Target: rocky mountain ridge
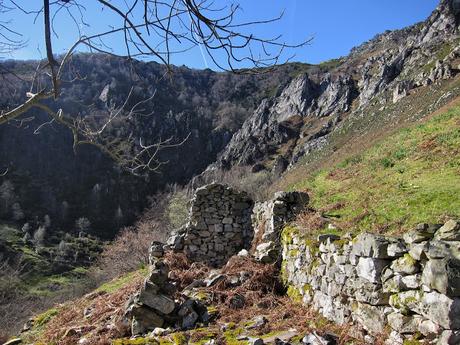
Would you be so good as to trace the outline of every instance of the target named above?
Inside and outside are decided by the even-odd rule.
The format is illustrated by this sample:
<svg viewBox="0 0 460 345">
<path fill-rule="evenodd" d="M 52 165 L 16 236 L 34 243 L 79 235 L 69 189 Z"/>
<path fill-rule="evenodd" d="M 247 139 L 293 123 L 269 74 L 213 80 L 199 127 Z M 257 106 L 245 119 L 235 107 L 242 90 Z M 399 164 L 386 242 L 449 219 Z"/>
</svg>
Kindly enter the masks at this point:
<svg viewBox="0 0 460 345">
<path fill-rule="evenodd" d="M 51 125 L 43 129 L 41 135 L 31 134 L 44 120 L 43 114 L 36 114 L 36 120 L 18 129 L 15 123 L 0 128 L 0 165 L 9 168 L 9 175 L 0 177 L 0 185 L 7 182 L 14 187 L 0 216 L 5 219 L 13 218 L 12 205 L 19 205 L 25 218 L 39 224 L 45 215 L 49 215 L 55 225 L 69 232 L 80 217 L 88 218 L 95 233 L 111 238 L 120 226 L 131 223 L 146 203 L 146 197 L 162 189 L 169 183 L 185 183 L 206 169 L 204 176 L 216 171 L 224 171 L 236 166 L 249 166 L 254 171 L 265 170 L 276 176 L 328 145 L 332 151 L 354 136 L 357 130 L 372 133 L 374 124 L 401 122 L 414 113 L 409 106 L 411 114 L 401 114 L 398 104 L 406 97 L 421 91 L 428 93 L 425 104 L 415 106 L 419 118 L 430 107 L 438 107 L 460 93 L 458 89 L 429 88 L 433 84 L 454 79 L 458 71 L 460 52 L 458 48 L 458 16 L 449 0 L 442 0 L 439 6 L 426 21 L 405 29 L 384 33 L 352 50 L 349 56 L 317 65 L 290 64 L 276 67 L 273 72 L 254 76 L 191 70 L 183 67 L 175 67 L 172 81 L 163 79 L 164 71 L 158 64 L 137 62 L 127 64 L 117 59 L 96 55 L 77 55 L 71 66 L 92 83 L 82 78 L 65 86 L 63 99 L 56 105 L 84 117 L 88 110 L 103 111 L 108 103 L 119 104 L 134 85 L 134 102 L 157 90 L 156 98 L 146 105 L 146 112 L 154 114 L 117 127 L 121 134 L 134 134 L 152 141 L 172 137 L 178 142 L 190 135 L 185 144 L 163 152 L 160 158 L 169 162 L 160 173 L 138 178 L 121 171 L 105 155 L 90 147 L 83 147 L 73 154 L 70 134 L 63 128 Z M 12 86 L 7 82 L 0 89 L 4 106 L 18 103 L 28 87 L 27 83 L 15 81 Z M 4 63 L 25 75 L 33 70 L 34 63 L 8 61 Z M 349 131 L 348 137 L 340 134 Z"/>
<path fill-rule="evenodd" d="M 112 238 L 119 227 L 131 223 L 147 203 L 146 197 L 163 189 L 169 184 L 184 184 L 194 175 L 200 173 L 226 145 L 235 131 L 265 95 L 265 93 L 288 81 L 290 75 L 303 65 L 289 65 L 281 67 L 271 75 L 240 75 L 194 70 L 183 67 L 173 67 L 173 79 L 164 78 L 165 68 L 159 64 L 138 62 L 128 63 L 121 59 L 99 55 L 83 55 L 74 56 L 71 68 L 78 71 L 80 78 L 65 84 L 62 97 L 52 106 L 62 108 L 65 112 L 79 116 L 87 116 L 93 113 L 104 115 L 108 107 L 122 104 L 133 86 L 130 104 L 146 99 L 156 91 L 155 97 L 144 105 L 144 115 L 116 125 L 116 135 L 123 137 L 136 136 L 149 143 L 172 138 L 174 144 L 188 138 L 183 145 L 160 152 L 159 160 L 167 162 L 160 171 L 140 176 L 134 176 L 122 170 L 95 147 L 81 146 L 74 154 L 71 134 L 67 129 L 55 124 L 43 127 L 38 136 L 35 132 L 38 126 L 48 121 L 45 115 L 39 112 L 27 114 L 24 126 L 15 121 L 0 128 L 0 164 L 2 173 L 8 168 L 8 174 L 0 177 L 3 204 L 0 213 L 0 219 L 11 220 L 15 217 L 13 205 L 21 210 L 20 220 L 39 224 L 47 214 L 55 225 L 68 232 L 74 228 L 75 221 L 82 217 L 90 220 L 92 233 Z M 20 102 L 28 87 L 27 82 L 13 78 L 0 87 L 2 108 L 10 107 Z M 5 61 L 4 67 L 18 72 L 25 80 L 34 69 L 35 62 Z M 71 79 L 71 71 L 67 71 L 66 79 Z"/>
<path fill-rule="evenodd" d="M 295 77 L 278 96 L 263 101 L 251 117 L 249 117 L 220 155 L 217 162 L 209 167 L 208 171 L 219 169 L 227 169 L 236 165 L 256 165 L 258 171 L 262 164 L 264 169 L 280 170 L 279 163 L 284 169 L 294 164 L 313 149 L 324 146 L 329 133 L 341 127 L 341 122 L 347 118 L 363 116 L 372 111 L 371 107 L 377 103 L 383 108 L 392 103 L 396 103 L 416 89 L 455 77 L 457 73 L 460 54 L 458 35 L 459 17 L 451 2 L 443 0 L 432 14 L 426 21 L 405 29 L 387 32 L 353 49 L 348 57 L 333 62 L 337 65 L 325 72 L 309 72 Z"/>
</svg>

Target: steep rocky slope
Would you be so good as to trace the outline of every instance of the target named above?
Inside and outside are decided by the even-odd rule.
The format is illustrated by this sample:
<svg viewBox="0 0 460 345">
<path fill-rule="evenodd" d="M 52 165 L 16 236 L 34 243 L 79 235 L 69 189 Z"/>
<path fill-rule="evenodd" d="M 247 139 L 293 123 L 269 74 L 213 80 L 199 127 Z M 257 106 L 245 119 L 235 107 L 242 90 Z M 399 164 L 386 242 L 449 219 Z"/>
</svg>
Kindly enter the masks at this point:
<svg viewBox="0 0 460 345">
<path fill-rule="evenodd" d="M 439 288 L 436 282 L 421 281 L 421 273 L 430 273 L 429 259 L 443 259 L 452 254 L 458 264 L 458 220 L 460 216 L 459 184 L 459 111 L 460 98 L 458 17 L 448 1 L 443 0 L 427 21 L 406 29 L 382 34 L 352 51 L 348 57 L 313 66 L 302 65 L 280 67 L 283 82 L 250 77 L 243 84 L 256 95 L 244 107 L 244 113 L 233 125 L 219 123 L 212 114 L 220 114 L 219 105 L 222 100 L 239 105 L 244 93 L 229 100 L 228 94 L 213 98 L 217 104 L 197 103 L 189 108 L 187 96 L 182 108 L 175 100 L 178 85 L 193 85 L 207 91 L 215 89 L 216 83 L 206 84 L 210 77 L 220 80 L 226 75 L 184 70 L 191 80 L 165 86 L 161 107 L 169 114 L 167 123 L 155 122 L 158 126 L 140 122 L 132 125 L 141 133 L 153 133 L 153 129 L 160 128 L 160 134 L 173 133 L 179 137 L 193 127 L 196 140 L 187 148 L 178 150 L 172 166 L 164 170 L 174 182 L 182 164 L 193 160 L 194 168 L 183 174 L 185 182 L 217 157 L 202 176 L 212 178 L 227 170 L 231 175 L 240 165 L 278 178 L 265 184 L 276 190 L 308 190 L 311 206 L 296 218 L 295 227 L 284 227 L 277 212 L 289 209 L 275 199 L 255 208 L 254 241 L 256 248 L 235 258 L 220 272 L 173 256 L 171 275 L 159 270 L 159 290 L 149 291 L 155 309 L 159 291 L 169 299 L 177 287 L 195 292 L 184 297 L 181 293 L 169 324 L 189 318 L 203 323 L 203 328 L 185 331 L 180 327 L 167 330 L 157 329 L 145 337 L 116 340 L 120 344 L 216 343 L 245 344 L 261 340 L 267 344 L 286 332 L 294 345 L 311 335 L 305 342 L 314 341 L 332 331 L 340 344 L 383 344 L 391 328 L 396 338 L 390 338 L 386 344 L 418 344 L 442 335 L 445 344 L 458 342 L 458 265 L 448 266 L 448 281 L 456 290 L 454 295 Z M 76 301 L 71 301 L 34 318 L 23 337 L 28 340 L 62 343 L 112 342 L 114 338 L 132 335 L 126 325 L 119 324 L 131 295 L 146 290 L 138 290 L 145 275 L 144 271 L 130 274 Z M 345 276 L 336 273 L 337 265 L 354 259 L 343 254 L 344 248 L 356 245 L 352 239 L 362 230 L 380 234 L 369 236 L 385 246 L 406 231 L 396 262 L 407 260 L 411 254 L 419 256 L 406 262 L 416 265 L 415 275 L 392 267 L 390 281 L 372 278 L 371 285 L 351 273 L 349 281 L 357 286 L 345 294 L 360 307 L 353 311 L 354 302 L 346 306 L 347 323 L 351 312 L 367 331 L 349 325 L 333 326 L 309 309 L 311 295 L 318 295 L 315 307 L 330 319 L 341 317 L 343 308 L 330 309 Z M 103 182 L 108 219 L 123 199 L 122 211 L 143 203 L 142 198 L 167 180 L 144 181 L 119 172 L 97 152 L 82 151 L 75 157 L 75 166 L 81 166 L 83 157 L 88 169 L 99 169 L 93 182 L 83 184 L 86 192 L 74 199 L 73 219 L 81 214 L 89 214 L 95 203 L 94 182 L 110 178 L 110 185 Z M 196 225 L 199 238 L 186 227 L 187 249 L 215 255 L 211 248 L 222 247 L 224 239 L 219 229 L 228 227 L 230 238 L 239 225 L 216 215 L 216 208 L 206 203 L 191 210 L 200 213 Z M 282 237 L 285 263 L 280 275 L 291 287 L 273 291 L 276 273 L 270 265 L 255 264 L 245 254 L 266 262 L 278 258 L 280 250 L 269 245 Z M 439 238 L 431 239 L 436 223 L 450 224 L 455 237 L 446 247 L 432 247 Z M 61 176 L 50 160 L 49 166 L 39 169 L 49 181 Z M 436 298 L 430 301 L 429 311 L 420 303 L 418 291 L 423 288 Z M 388 257 L 372 257 L 364 252 L 357 255 L 360 261 L 373 264 L 380 260 L 390 265 Z M 389 293 L 408 297 L 406 309 L 386 299 Z M 253 329 L 252 315 L 266 315 L 269 321 Z M 71 179 L 62 182 L 57 190 L 63 190 L 75 182 L 74 172 L 70 171 Z M 207 287 L 188 286 L 202 278 L 214 281 Z M 399 278 L 412 284 L 396 288 L 388 285 Z M 32 172 L 37 158 L 29 155 L 25 166 Z M 185 130 L 176 114 L 190 114 Z M 438 307 L 443 300 L 455 302 L 453 310 Z M 384 302 L 373 300 L 385 283 Z M 432 332 L 419 327 L 422 323 L 441 326 Z M 227 196 L 209 198 L 210 203 L 223 204 Z M 307 303 L 307 307 L 287 301 L 285 291 L 294 301 Z M 97 102 L 100 92 L 91 92 L 91 102 Z M 313 285 L 310 280 L 319 278 L 328 284 Z M 21 176 L 20 169 L 14 170 L 8 180 Z M 213 156 L 200 161 L 196 158 L 211 152 Z M 242 266 L 256 281 L 241 274 Z M 137 299 L 142 310 L 149 303 Z M 166 276 L 174 281 L 173 286 L 165 284 Z M 89 200 L 88 205 L 78 206 L 79 200 Z M 213 110 L 207 116 L 197 108 Z M 104 81 L 97 88 L 102 91 L 108 84 Z M 10 204 L 24 197 L 20 192 Z M 121 98 L 122 92 L 113 92 L 112 96 Z M 424 239 L 411 240 L 413 233 Z M 14 142 L 5 135 L 0 140 Z M 15 163 L 23 158 L 9 157 Z M 204 142 L 209 150 L 200 151 Z M 97 57 L 82 57 L 94 62 Z M 185 308 L 178 319 L 175 314 Z M 125 193 L 133 191 L 134 199 Z M 324 264 L 330 272 L 324 275 Z M 218 311 L 218 322 L 212 322 Z M 204 316 L 212 318 L 207 325 Z M 95 157 L 102 160 L 94 165 Z M 371 329 L 378 326 L 377 334 Z"/>
<path fill-rule="evenodd" d="M 426 21 L 405 29 L 384 33 L 352 50 L 349 56 L 325 64 L 328 68 L 327 72 L 320 68 L 313 69 L 293 79 L 279 95 L 263 101 L 254 113 L 233 137 L 220 156 L 217 163 L 208 168 L 208 172 L 214 169 L 228 169 L 236 165 L 246 165 L 255 166 L 254 170 L 264 169 L 282 171 L 318 149 L 330 144 L 334 135 L 344 136 L 344 132 L 349 132 L 348 140 L 356 136 L 356 131 L 371 131 L 395 121 L 399 122 L 407 120 L 407 116 L 394 112 L 403 98 L 412 94 L 429 91 L 424 104 L 418 104 L 417 112 L 422 112 L 431 106 L 440 106 L 442 102 L 458 94 L 458 90 L 444 90 L 443 100 L 431 94 L 442 81 L 454 78 L 458 71 L 460 53 L 458 31 L 459 15 L 452 7 L 451 1 L 443 0 L 438 7 Z M 412 111 L 412 120 L 422 114 L 416 115 Z"/>
<path fill-rule="evenodd" d="M 35 115 L 34 121 L 25 121 L 20 128 L 19 121 L 0 127 L 0 170 L 8 169 L 8 175 L 0 177 L 3 204 L 0 210 L 0 218 L 9 219 L 18 218 L 14 211 L 20 209 L 22 225 L 25 221 L 39 223 L 45 215 L 49 215 L 53 225 L 72 232 L 76 220 L 82 217 L 90 219 L 93 233 L 103 236 L 112 237 L 120 226 L 131 223 L 138 213 L 146 204 L 146 197 L 164 188 L 168 184 L 185 183 L 194 175 L 199 173 L 216 158 L 217 153 L 223 149 L 235 131 L 266 95 L 287 82 L 304 65 L 295 64 L 282 66 L 269 75 L 238 75 L 227 73 L 217 73 L 210 70 L 193 70 L 183 67 L 174 67 L 172 77 L 168 78 L 164 67 L 155 63 L 132 62 L 128 63 L 121 59 L 99 55 L 76 55 L 64 80 L 72 80 L 77 72 L 80 77 L 71 83 L 65 83 L 63 94 L 54 106 L 76 116 L 86 116 L 93 113 L 105 114 L 103 110 L 112 105 L 119 106 L 125 101 L 131 87 L 134 87 L 130 105 L 146 99 L 156 92 L 152 100 L 144 104 L 143 115 L 117 125 L 116 130 L 125 138 L 131 134 L 149 144 L 172 137 L 176 143 L 188 138 L 183 145 L 165 150 L 160 153 L 160 160 L 167 162 L 158 173 L 153 173 L 138 177 L 120 170 L 109 158 L 93 147 L 81 146 L 74 154 L 71 134 L 67 129 L 55 124 L 43 127 L 38 134 L 34 133 L 38 126 L 47 121 L 45 115 L 38 112 L 28 114 L 25 119 Z M 0 86 L 2 108 L 19 103 L 30 86 L 27 82 L 12 76 Z M 14 71 L 23 79 L 33 74 L 35 62 L 5 61 L 3 67 Z"/>
<path fill-rule="evenodd" d="M 154 63 L 134 62 L 128 65 L 117 59 L 95 55 L 82 55 L 75 57 L 72 67 L 82 78 L 66 85 L 63 99 L 56 105 L 84 117 L 88 111 L 101 111 L 107 103 L 120 104 L 131 86 L 135 85 L 133 103 L 157 90 L 157 96 L 146 105 L 146 116 L 119 127 L 120 132 L 154 140 L 172 137 L 177 142 L 191 134 L 185 145 L 164 151 L 161 158 L 168 161 L 159 174 L 141 177 L 130 176 L 116 167 L 109 159 L 92 147 L 82 147 L 73 155 L 70 135 L 65 129 L 54 126 L 43 128 L 41 135 L 31 135 L 37 126 L 44 121 L 40 113 L 35 121 L 19 128 L 13 123 L 0 129 L 0 165 L 10 168 L 8 175 L 1 177 L 0 184 L 11 183 L 5 187 L 10 195 L 0 217 L 11 219 L 19 205 L 26 220 L 32 220 L 38 225 L 47 213 L 55 224 L 67 231 L 75 227 L 75 220 L 88 217 L 95 233 L 113 236 L 121 225 L 130 223 L 145 204 L 146 196 L 154 193 L 169 183 L 185 183 L 208 167 L 204 176 L 238 166 L 251 167 L 253 171 L 267 170 L 275 178 L 287 169 L 292 170 L 299 161 L 322 165 L 335 152 L 345 147 L 351 142 L 362 144 L 400 124 L 414 121 L 446 103 L 460 92 L 455 82 L 459 63 L 458 16 L 449 0 L 442 0 L 439 6 L 426 21 L 405 29 L 382 34 L 352 50 L 349 56 L 315 66 L 298 64 L 279 66 L 269 73 L 253 76 L 191 70 L 183 67 L 175 68 L 172 80 L 164 79 L 164 68 Z M 13 84 L 3 83 L 1 90 L 3 105 L 18 103 L 27 88 L 26 83 L 15 80 Z M 33 63 L 5 62 L 23 77 L 33 70 Z"/>
</svg>

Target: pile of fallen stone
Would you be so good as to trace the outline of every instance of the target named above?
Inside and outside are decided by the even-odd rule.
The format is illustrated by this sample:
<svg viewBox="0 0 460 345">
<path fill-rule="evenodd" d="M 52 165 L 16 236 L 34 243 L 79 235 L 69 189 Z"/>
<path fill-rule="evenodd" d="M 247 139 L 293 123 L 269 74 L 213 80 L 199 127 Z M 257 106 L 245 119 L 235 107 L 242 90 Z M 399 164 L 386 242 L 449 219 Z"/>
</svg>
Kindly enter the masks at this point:
<svg viewBox="0 0 460 345">
<path fill-rule="evenodd" d="M 131 334 L 134 335 L 146 334 L 147 332 L 165 328 L 180 329 L 189 329 L 195 327 L 197 323 L 206 324 L 210 321 L 210 316 L 206 307 L 198 301 L 178 292 L 175 282 L 169 279 L 169 269 L 163 258 L 164 256 L 163 244 L 155 242 L 151 245 L 150 254 L 150 261 L 149 274 L 140 291 L 135 295 L 131 299 L 126 307 L 125 317 L 131 328 Z"/>
<path fill-rule="evenodd" d="M 283 276 L 287 284 L 296 289 L 305 303 L 311 304 L 327 318 L 339 324 L 354 322 L 362 325 L 371 334 L 383 333 L 389 324 L 392 332 L 387 344 L 402 344 L 404 340 L 419 337 L 436 344 L 460 344 L 460 222 L 451 220 L 442 225 L 421 224 L 415 229 L 405 234 L 403 238 L 393 238 L 367 233 L 360 234 L 355 238 L 332 235 L 322 235 L 315 241 L 310 240 L 291 227 L 283 235 Z"/>
</svg>

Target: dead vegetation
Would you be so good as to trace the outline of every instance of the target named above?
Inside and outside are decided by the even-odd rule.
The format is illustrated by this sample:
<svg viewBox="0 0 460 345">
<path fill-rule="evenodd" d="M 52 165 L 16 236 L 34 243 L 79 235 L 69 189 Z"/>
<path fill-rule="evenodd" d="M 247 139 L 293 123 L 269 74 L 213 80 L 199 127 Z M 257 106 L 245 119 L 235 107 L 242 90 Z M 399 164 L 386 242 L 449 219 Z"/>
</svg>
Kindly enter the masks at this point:
<svg viewBox="0 0 460 345">
<path fill-rule="evenodd" d="M 196 280 L 206 278 L 209 273 L 210 269 L 209 267 L 202 263 L 196 262 L 192 262 L 187 258 L 185 254 L 181 253 L 167 252 L 165 255 L 165 261 L 168 266 L 170 270 L 170 277 L 177 283 L 178 290 L 182 290 Z"/>
<path fill-rule="evenodd" d="M 177 333 L 186 341 L 200 343 L 204 339 L 216 339 L 216 344 L 240 343 L 235 341 L 238 335 L 245 334 L 252 336 L 274 337 L 294 328 L 299 337 L 314 331 L 320 335 L 331 333 L 337 336 L 340 344 L 346 344 L 352 341 L 356 345 L 363 345 L 364 341 L 358 339 L 362 331 L 347 324 L 339 326 L 329 322 L 312 309 L 286 296 L 285 288 L 280 282 L 278 268 L 274 265 L 261 264 L 250 258 L 234 256 L 219 272 L 224 278 L 212 286 L 198 288 L 198 293 L 207 297 L 202 302 L 216 311 L 216 318 L 208 325 L 197 329 Z M 129 299 L 141 286 L 144 276 L 141 272 L 136 272 L 120 280 L 113 281 L 79 299 L 57 306 L 53 315 L 34 337 L 26 340 L 42 344 L 69 345 L 76 344 L 84 338 L 87 345 L 107 345 L 118 339 L 129 336 L 129 329 L 127 324 L 123 322 L 124 307 Z M 181 291 L 194 281 L 206 279 L 213 271 L 203 263 L 192 263 L 182 254 L 168 252 L 165 257 L 170 269 L 170 277 L 177 285 Z M 252 321 L 256 316 L 262 316 L 268 321 L 260 325 L 254 325 Z M 164 343 L 174 343 L 172 335 L 164 336 Z M 234 277 L 240 277 L 239 282 L 235 284 Z M 374 345 L 381 345 L 378 338 Z M 235 304 L 235 300 L 244 302 Z"/>
<path fill-rule="evenodd" d="M 225 276 L 213 286 L 198 288 L 197 295 L 203 296 L 203 302 L 218 312 L 215 322 L 204 329 L 200 328 L 197 332 L 190 331 L 182 333 L 190 342 L 197 342 L 211 335 L 216 340 L 216 344 L 227 344 L 228 340 L 224 330 L 230 327 L 236 333 L 249 333 L 253 336 L 263 336 L 280 334 L 294 328 L 300 336 L 314 331 L 320 335 L 331 333 L 337 336 L 340 344 L 346 344 L 352 341 L 356 345 L 366 344 L 363 340 L 357 339 L 363 331 L 349 324 L 343 325 L 337 325 L 328 321 L 318 313 L 286 295 L 286 290 L 279 278 L 279 270 L 276 265 L 264 264 L 257 262 L 250 258 L 234 256 L 228 262 L 218 273 Z M 194 281 L 206 279 L 213 270 L 202 263 L 192 263 L 182 254 L 168 252 L 165 257 L 171 271 L 171 275 L 181 289 L 185 288 Z M 261 326 L 252 327 L 251 320 L 258 316 L 263 316 L 268 321 Z M 245 277 L 239 283 L 235 283 L 234 277 Z M 380 345 L 384 343 L 377 339 L 374 345 Z"/>
<path fill-rule="evenodd" d="M 308 208 L 305 210 L 296 217 L 295 222 L 298 227 L 307 233 L 314 233 L 323 228 L 329 223 L 328 219 L 324 217 L 322 212 Z"/>
<path fill-rule="evenodd" d="M 132 226 L 123 228 L 114 240 L 110 244 L 106 245 L 95 266 L 90 272 L 91 279 L 98 285 L 132 271 L 139 269 L 148 265 L 148 252 L 150 245 L 153 241 L 165 242 L 168 237 L 172 227 L 168 219 L 166 210 L 173 195 L 172 193 L 161 193 L 149 198 L 149 205 L 136 223 Z"/>
<path fill-rule="evenodd" d="M 57 306 L 57 313 L 44 327 L 42 334 L 39 336 L 38 343 L 62 345 L 72 345 L 77 344 L 80 339 L 85 338 L 86 340 L 85 344 L 94 345 L 111 344 L 112 340 L 118 338 L 128 335 L 128 327 L 123 321 L 124 306 L 132 295 L 140 288 L 144 278 L 142 274 L 137 273 L 132 275 L 129 281 L 114 291 L 111 290 L 112 285 L 107 285 L 106 289 L 102 288 L 79 299 Z"/>
</svg>

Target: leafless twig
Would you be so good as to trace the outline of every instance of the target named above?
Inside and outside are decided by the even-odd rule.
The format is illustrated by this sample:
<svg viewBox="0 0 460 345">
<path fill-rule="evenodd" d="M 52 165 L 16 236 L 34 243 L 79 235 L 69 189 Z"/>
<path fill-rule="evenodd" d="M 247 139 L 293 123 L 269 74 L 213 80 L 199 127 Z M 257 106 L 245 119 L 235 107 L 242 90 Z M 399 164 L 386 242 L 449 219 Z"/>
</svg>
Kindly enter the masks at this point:
<svg viewBox="0 0 460 345">
<path fill-rule="evenodd" d="M 284 42 L 280 36 L 264 37 L 254 34 L 253 27 L 278 22 L 283 15 L 270 19 L 240 22 L 237 15 L 241 10 L 240 5 L 219 6 L 212 0 L 126 0 L 122 1 L 96 0 L 103 10 L 114 16 L 113 24 L 105 31 L 84 35 L 79 27 L 91 28 L 85 17 L 86 8 L 75 0 L 43 0 L 39 8 L 34 2 L 20 3 L 15 0 L 0 0 L 0 13 L 7 14 L 14 10 L 33 16 L 35 21 L 43 20 L 46 60 L 38 64 L 25 102 L 14 108 L 0 111 L 0 125 L 17 119 L 32 109 L 40 109 L 50 116 L 50 120 L 38 126 L 34 133 L 38 134 L 43 127 L 56 123 L 65 126 L 72 132 L 74 149 L 85 144 L 96 146 L 123 167 L 133 173 L 145 171 L 156 171 L 167 162 L 158 161 L 158 153 L 163 149 L 184 144 L 188 138 L 174 144 L 172 138 L 150 143 L 129 133 L 121 138 L 114 129 L 122 121 L 129 121 L 134 117 L 151 113 L 152 109 L 140 109 L 149 105 L 155 94 L 127 109 L 132 97 L 132 88 L 121 107 L 109 103 L 105 113 L 83 115 L 66 113 L 52 104 L 62 95 L 64 74 L 68 75 L 73 54 L 83 49 L 128 58 L 149 58 L 163 63 L 171 73 L 171 56 L 199 46 L 219 69 L 240 73 L 258 73 L 281 61 L 287 49 L 298 48 L 308 44 L 310 39 L 293 45 Z M 76 27 L 78 38 L 63 56 L 56 56 L 53 50 L 53 40 L 63 30 L 58 25 L 57 17 L 66 16 Z M 0 22 L 0 40 L 13 47 L 24 42 L 13 39 L 22 35 L 9 27 L 9 21 Z M 123 38 L 125 51 L 116 51 L 106 42 L 114 38 Z M 66 77 L 67 83 L 82 78 L 78 76 Z M 257 69 L 241 69 L 249 65 Z M 0 55 L 3 50 L 0 42 Z"/>
</svg>

